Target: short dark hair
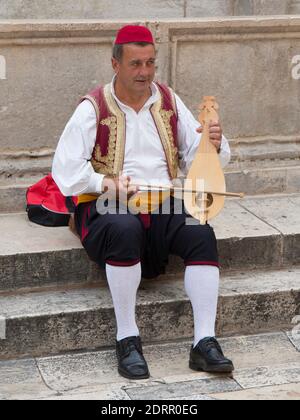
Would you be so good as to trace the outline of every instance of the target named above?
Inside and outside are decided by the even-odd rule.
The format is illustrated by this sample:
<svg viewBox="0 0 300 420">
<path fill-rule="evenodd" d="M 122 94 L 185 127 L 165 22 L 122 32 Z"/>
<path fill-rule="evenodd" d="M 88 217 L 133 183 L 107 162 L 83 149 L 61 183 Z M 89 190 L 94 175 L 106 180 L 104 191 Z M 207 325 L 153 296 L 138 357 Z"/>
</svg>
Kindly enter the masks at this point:
<svg viewBox="0 0 300 420">
<path fill-rule="evenodd" d="M 112 57 L 118 61 L 121 61 L 123 56 L 123 48 L 124 44 L 115 44 L 113 47 Z M 153 45 L 152 43 L 144 42 L 135 42 L 131 43 L 127 43 L 130 44 L 139 46 L 144 47 L 148 45 Z"/>
</svg>

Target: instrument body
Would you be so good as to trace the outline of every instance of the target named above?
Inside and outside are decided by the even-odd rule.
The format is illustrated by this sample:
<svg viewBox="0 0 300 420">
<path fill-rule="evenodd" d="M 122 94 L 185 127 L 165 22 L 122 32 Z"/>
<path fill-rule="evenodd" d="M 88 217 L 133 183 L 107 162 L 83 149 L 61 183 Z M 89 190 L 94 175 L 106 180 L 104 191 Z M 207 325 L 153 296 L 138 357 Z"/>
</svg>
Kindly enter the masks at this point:
<svg viewBox="0 0 300 420">
<path fill-rule="evenodd" d="M 201 224 L 206 224 L 209 220 L 218 215 L 223 208 L 225 203 L 225 198 L 226 188 L 225 177 L 221 165 L 218 153 L 214 145 L 211 143 L 209 130 L 211 122 L 219 122 L 219 117 L 217 111 L 219 107 L 214 97 L 208 96 L 203 98 L 203 102 L 200 107 L 199 121 L 203 129 L 201 140 L 192 165 L 188 173 L 185 184 L 184 201 L 186 209 L 191 216 L 200 221 Z M 191 193 L 187 190 L 195 190 L 200 192 L 198 193 L 195 192 Z M 217 192 L 220 194 L 208 193 L 204 192 Z"/>
</svg>

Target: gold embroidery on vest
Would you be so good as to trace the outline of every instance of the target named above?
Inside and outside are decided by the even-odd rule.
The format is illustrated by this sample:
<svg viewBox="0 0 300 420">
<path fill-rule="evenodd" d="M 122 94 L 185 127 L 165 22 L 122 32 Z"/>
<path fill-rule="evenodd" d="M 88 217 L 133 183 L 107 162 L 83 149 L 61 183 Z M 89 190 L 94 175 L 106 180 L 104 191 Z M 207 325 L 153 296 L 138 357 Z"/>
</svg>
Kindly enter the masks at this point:
<svg viewBox="0 0 300 420">
<path fill-rule="evenodd" d="M 172 128 L 171 123 L 171 119 L 174 114 L 174 111 L 170 110 L 168 111 L 161 109 L 160 112 L 161 115 L 168 134 L 169 142 L 169 147 L 171 155 L 172 177 L 175 178 L 177 177 L 178 163 L 178 151 L 177 147 L 174 146 L 174 140 Z"/>
<path fill-rule="evenodd" d="M 121 111 L 111 92 L 111 85 L 109 84 L 104 87 L 104 94 L 110 113 L 114 115 L 116 119 L 116 129 L 117 127 L 116 136 L 116 141 L 114 151 L 114 157 L 113 172 L 115 175 L 119 175 L 123 168 L 125 152 L 126 130 L 126 121 L 125 114 Z"/>
<path fill-rule="evenodd" d="M 175 145 L 173 133 L 170 120 L 174 113 L 172 110 L 168 111 L 162 109 L 162 98 L 160 94 L 160 99 L 152 106 L 151 111 L 153 117 L 156 124 L 161 141 L 164 148 L 165 153 L 167 160 L 169 171 L 173 180 L 177 177 L 178 165 L 178 150 Z"/>
<path fill-rule="evenodd" d="M 126 122 L 124 113 L 119 108 L 111 92 L 111 85 L 107 84 L 104 88 L 103 92 L 105 100 L 111 116 L 100 121 L 100 124 L 108 126 L 109 130 L 108 148 L 107 155 L 102 156 L 100 145 L 96 145 L 93 153 L 94 157 L 91 161 L 93 167 L 96 172 L 106 175 L 113 176 L 119 175 L 123 168 L 125 149 Z"/>
<path fill-rule="evenodd" d="M 108 175 L 112 175 L 114 168 L 114 160 L 116 144 L 117 134 L 117 120 L 115 116 L 111 116 L 101 121 L 100 124 L 108 126 L 109 130 L 108 150 L 107 155 L 103 156 L 101 150 L 99 143 L 95 147 L 94 157 L 91 161 L 92 165 L 96 172 L 102 173 Z"/>
</svg>

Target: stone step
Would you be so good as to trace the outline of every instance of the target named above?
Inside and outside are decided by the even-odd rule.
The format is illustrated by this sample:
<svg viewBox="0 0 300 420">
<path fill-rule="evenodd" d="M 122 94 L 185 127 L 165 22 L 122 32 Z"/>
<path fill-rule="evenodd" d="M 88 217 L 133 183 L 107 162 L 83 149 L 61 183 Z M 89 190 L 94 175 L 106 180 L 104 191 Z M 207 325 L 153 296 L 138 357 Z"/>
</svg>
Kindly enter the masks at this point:
<svg viewBox="0 0 300 420">
<path fill-rule="evenodd" d="M 103 348 L 114 345 L 115 335 L 115 324 L 113 307 L 108 287 L 92 287 L 86 288 L 0 296 L 0 330 L 2 338 L 0 342 L 0 357 L 4 359 L 55 354 L 62 352 L 77 350 Z M 229 274 L 223 277 L 221 282 L 217 329 L 218 335 L 226 335 L 247 334 L 285 329 L 291 329 L 292 322 L 300 312 L 300 268 L 295 267 L 289 270 L 275 271 L 252 271 Z M 146 343 L 187 338 L 193 336 L 193 324 L 191 307 L 184 290 L 183 277 L 178 275 L 177 279 L 143 282 L 139 290 L 137 302 L 137 320 L 141 335 Z"/>
<path fill-rule="evenodd" d="M 233 376 L 215 375 L 189 370 L 188 363 L 191 340 L 143 345 L 144 354 L 149 366 L 151 376 L 148 380 L 138 381 L 130 381 L 118 375 L 116 358 L 114 349 L 91 352 L 73 352 L 62 355 L 39 358 L 31 358 L 19 360 L 0 361 L 0 400 L 30 400 L 34 399 L 67 400 L 138 400 L 143 398 L 149 400 L 171 399 L 180 400 L 196 400 L 215 399 L 219 400 L 236 399 L 280 399 L 300 399 L 300 352 L 300 345 L 293 345 L 288 334 L 281 332 L 231 337 L 220 339 L 220 343 L 226 355 L 234 361 L 235 369 Z"/>
<path fill-rule="evenodd" d="M 300 222 L 299 217 L 300 195 L 275 195 L 273 196 L 250 197 L 243 200 L 227 200 L 224 210 L 212 223 L 215 230 L 218 241 L 221 265 L 224 270 L 267 268 L 281 268 L 293 265 L 300 264 Z M 78 238 L 71 233 L 68 228 L 46 228 L 29 222 L 26 214 L 0 214 L 0 229 L 2 238 L 0 245 L 0 292 L 6 292 L 24 289 L 55 287 L 76 284 L 84 285 L 88 283 L 99 282 L 104 283 L 105 275 L 97 266 L 89 260 Z M 175 274 L 183 273 L 184 266 L 181 260 L 175 257 L 170 257 L 167 273 L 171 276 Z"/>
</svg>

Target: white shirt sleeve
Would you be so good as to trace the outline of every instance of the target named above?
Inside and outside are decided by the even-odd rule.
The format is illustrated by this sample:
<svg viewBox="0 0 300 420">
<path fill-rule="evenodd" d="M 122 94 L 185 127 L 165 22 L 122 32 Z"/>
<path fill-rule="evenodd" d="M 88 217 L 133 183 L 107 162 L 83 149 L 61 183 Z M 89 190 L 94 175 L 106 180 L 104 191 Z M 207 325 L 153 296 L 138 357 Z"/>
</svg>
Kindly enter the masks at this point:
<svg viewBox="0 0 300 420">
<path fill-rule="evenodd" d="M 177 94 L 175 95 L 178 112 L 178 134 L 179 154 L 180 168 L 184 175 L 186 176 L 192 164 L 201 139 L 201 135 L 195 131 L 202 125 L 194 118 L 194 117 Z M 221 150 L 219 155 L 221 164 L 223 168 L 229 163 L 231 156 L 230 146 L 225 136 L 222 136 Z"/>
<path fill-rule="evenodd" d="M 102 183 L 104 176 L 95 172 L 90 161 L 96 140 L 96 127 L 97 123 L 95 109 L 89 100 L 84 100 L 76 109 L 73 115 L 66 126 L 59 141 L 54 157 L 52 168 L 52 176 L 64 196 L 74 196 L 86 193 L 96 193 L 100 194 L 102 189 Z"/>
</svg>

